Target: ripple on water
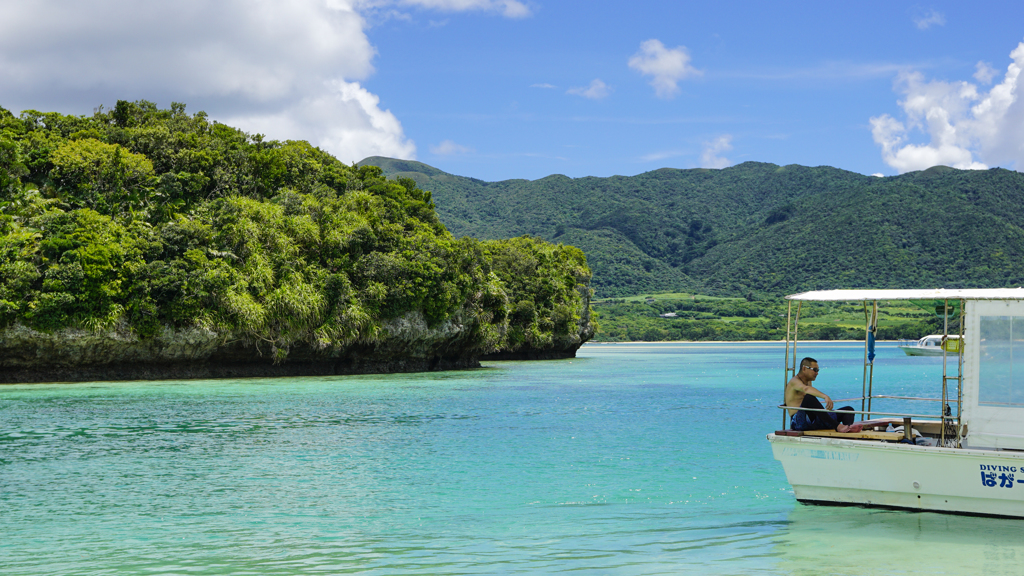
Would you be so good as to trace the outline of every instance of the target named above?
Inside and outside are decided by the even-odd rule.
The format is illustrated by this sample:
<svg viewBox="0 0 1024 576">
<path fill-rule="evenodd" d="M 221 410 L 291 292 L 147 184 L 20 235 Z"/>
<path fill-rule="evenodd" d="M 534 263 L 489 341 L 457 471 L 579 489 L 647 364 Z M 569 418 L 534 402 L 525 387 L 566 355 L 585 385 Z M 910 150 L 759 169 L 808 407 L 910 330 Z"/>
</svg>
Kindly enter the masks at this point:
<svg viewBox="0 0 1024 576">
<path fill-rule="evenodd" d="M 464 574 L 572 572 L 602 574 L 847 574 L 854 557 L 856 572 L 1006 574 L 1019 566 L 1015 524 L 935 516 L 798 506 L 763 436 L 778 424 L 777 401 L 782 358 L 777 346 L 584 347 L 581 361 L 493 363 L 486 370 L 410 375 L 4 387 L 0 389 L 0 512 L 4 529 L 0 550 L 4 574 Z M 863 349 L 837 347 L 806 351 L 829 359 L 829 377 L 859 391 L 852 365 Z M 921 366 L 902 363 L 907 387 L 923 377 Z"/>
</svg>

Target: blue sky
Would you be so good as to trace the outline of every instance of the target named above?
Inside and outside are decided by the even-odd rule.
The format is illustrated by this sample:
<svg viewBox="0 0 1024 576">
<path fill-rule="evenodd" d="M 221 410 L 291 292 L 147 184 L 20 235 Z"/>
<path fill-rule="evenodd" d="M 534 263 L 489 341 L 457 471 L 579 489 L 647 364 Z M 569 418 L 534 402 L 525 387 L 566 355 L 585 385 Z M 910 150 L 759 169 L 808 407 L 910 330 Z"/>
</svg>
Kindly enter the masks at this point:
<svg viewBox="0 0 1024 576">
<path fill-rule="evenodd" d="M 17 113 L 26 108 L 88 114 L 100 103 L 109 107 L 118 99 L 148 99 L 164 106 L 179 100 L 220 120 L 275 139 L 307 139 L 351 163 L 373 154 L 416 159 L 452 173 L 483 179 L 632 175 L 662 167 L 719 168 L 750 160 L 781 164 L 828 165 L 866 174 L 895 174 L 941 164 L 963 167 L 1024 169 L 1024 73 L 1024 3 L 1018 2 L 600 2 L 505 0 L 325 0 L 141 3 L 124 0 L 82 1 L 71 8 L 57 0 L 29 2 L 0 1 L 0 78 L 0 105 Z"/>
</svg>

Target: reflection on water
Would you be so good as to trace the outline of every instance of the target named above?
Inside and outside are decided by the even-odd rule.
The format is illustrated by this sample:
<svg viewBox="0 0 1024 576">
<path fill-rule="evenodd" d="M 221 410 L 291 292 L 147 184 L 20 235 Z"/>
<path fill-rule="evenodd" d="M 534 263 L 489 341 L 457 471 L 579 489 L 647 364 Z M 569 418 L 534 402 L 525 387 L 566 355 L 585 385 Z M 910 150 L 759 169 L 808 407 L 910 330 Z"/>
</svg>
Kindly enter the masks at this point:
<svg viewBox="0 0 1024 576">
<path fill-rule="evenodd" d="M 845 507 L 815 506 L 797 504 L 788 517 L 786 526 L 774 539 L 774 554 L 778 559 L 777 569 L 784 574 L 813 576 L 860 574 L 982 574 L 988 576 L 1018 575 L 1024 572 L 1024 550 L 1021 533 L 1024 522 L 1019 520 Z"/>
</svg>

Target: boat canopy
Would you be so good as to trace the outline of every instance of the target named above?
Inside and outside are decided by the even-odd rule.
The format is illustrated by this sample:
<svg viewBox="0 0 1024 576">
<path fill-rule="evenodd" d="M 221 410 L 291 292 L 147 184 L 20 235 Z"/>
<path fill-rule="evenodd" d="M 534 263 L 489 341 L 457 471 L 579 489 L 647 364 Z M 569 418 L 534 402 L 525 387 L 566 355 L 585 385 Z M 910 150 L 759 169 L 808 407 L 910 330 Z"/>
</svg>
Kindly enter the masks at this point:
<svg viewBox="0 0 1024 576">
<path fill-rule="evenodd" d="M 786 296 L 787 300 L 824 302 L 835 301 L 855 301 L 866 302 L 875 301 L 918 300 L 1024 300 L 1024 287 L 1016 288 L 976 289 L 850 289 L 812 291 Z"/>
<path fill-rule="evenodd" d="M 944 348 L 942 385 L 939 418 L 944 423 L 942 440 L 952 436 L 961 446 L 973 448 L 1024 450 L 1024 341 L 1024 287 L 988 289 L 882 289 L 813 291 L 787 296 L 788 300 L 797 302 L 792 333 L 787 328 L 787 379 L 795 375 L 797 365 L 796 330 L 801 302 L 862 302 L 865 308 L 865 358 L 861 414 L 872 415 L 872 398 L 885 398 L 873 394 L 874 337 L 878 322 L 877 311 L 879 301 L 910 301 L 918 305 L 926 303 L 943 319 L 943 339 L 958 337 L 957 345 Z M 956 334 L 949 334 L 950 322 L 957 319 Z M 954 427 L 951 436 L 945 433 L 946 426 Z M 947 407 L 951 404 L 957 407 L 955 414 Z M 790 339 L 792 335 L 792 354 L 790 358 Z"/>
</svg>

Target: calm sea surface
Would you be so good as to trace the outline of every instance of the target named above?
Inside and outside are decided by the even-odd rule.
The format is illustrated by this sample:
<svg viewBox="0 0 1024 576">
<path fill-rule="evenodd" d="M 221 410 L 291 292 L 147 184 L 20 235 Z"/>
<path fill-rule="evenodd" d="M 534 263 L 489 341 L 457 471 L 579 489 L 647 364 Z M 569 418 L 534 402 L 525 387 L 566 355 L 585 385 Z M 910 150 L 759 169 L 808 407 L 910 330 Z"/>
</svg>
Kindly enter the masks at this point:
<svg viewBox="0 0 1024 576">
<path fill-rule="evenodd" d="M 0 574 L 29 574 L 240 574 L 681 574 L 1021 574 L 1024 570 L 1024 521 L 798 505 L 764 436 L 781 425 L 783 347 L 772 344 L 588 344 L 573 361 L 494 362 L 479 370 L 413 375 L 0 386 Z M 882 345 L 876 363 L 875 383 L 896 394 L 937 394 L 941 359 L 905 357 L 892 345 Z M 818 358 L 823 368 L 817 384 L 835 398 L 860 395 L 862 344 L 804 344 L 800 351 Z"/>
</svg>

